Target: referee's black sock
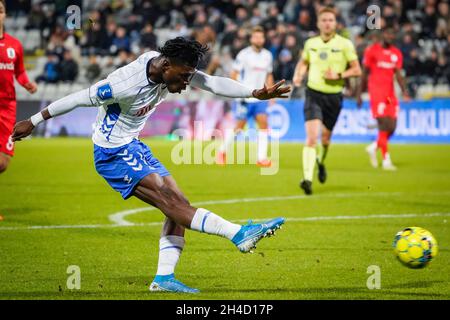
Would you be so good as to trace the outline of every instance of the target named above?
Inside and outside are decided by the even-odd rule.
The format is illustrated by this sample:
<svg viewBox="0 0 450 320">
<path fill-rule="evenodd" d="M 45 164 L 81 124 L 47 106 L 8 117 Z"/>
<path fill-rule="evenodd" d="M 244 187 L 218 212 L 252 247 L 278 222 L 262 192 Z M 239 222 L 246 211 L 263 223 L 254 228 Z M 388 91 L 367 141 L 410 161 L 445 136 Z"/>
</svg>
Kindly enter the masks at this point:
<svg viewBox="0 0 450 320">
<path fill-rule="evenodd" d="M 326 157 L 328 151 L 329 145 L 322 145 L 322 148 L 321 153 L 319 159 L 319 163 L 322 164 L 323 164 Z"/>
</svg>

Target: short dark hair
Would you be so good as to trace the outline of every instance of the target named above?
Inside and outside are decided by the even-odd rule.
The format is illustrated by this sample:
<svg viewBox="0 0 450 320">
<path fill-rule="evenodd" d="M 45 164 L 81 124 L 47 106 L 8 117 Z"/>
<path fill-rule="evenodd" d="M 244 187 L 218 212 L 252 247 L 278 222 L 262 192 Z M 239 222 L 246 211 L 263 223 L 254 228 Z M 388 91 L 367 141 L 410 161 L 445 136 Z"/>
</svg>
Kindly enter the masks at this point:
<svg viewBox="0 0 450 320">
<path fill-rule="evenodd" d="M 178 60 L 178 61 L 191 67 L 196 68 L 198 64 L 202 59 L 204 55 L 209 49 L 206 45 L 202 45 L 202 44 L 195 40 L 191 40 L 181 37 L 177 37 L 166 41 L 163 47 L 159 47 L 158 50 L 161 54 L 161 55 L 170 59 Z"/>
</svg>

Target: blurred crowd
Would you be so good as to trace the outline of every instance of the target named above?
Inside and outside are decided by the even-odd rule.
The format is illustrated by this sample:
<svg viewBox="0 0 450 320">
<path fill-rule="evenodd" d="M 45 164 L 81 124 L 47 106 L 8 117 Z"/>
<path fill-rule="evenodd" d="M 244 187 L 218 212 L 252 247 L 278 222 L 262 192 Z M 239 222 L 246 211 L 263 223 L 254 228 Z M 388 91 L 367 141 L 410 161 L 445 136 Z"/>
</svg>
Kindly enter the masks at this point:
<svg viewBox="0 0 450 320">
<path fill-rule="evenodd" d="M 131 61 L 144 51 L 155 49 L 167 39 L 177 36 L 191 37 L 211 47 L 210 53 L 199 68 L 220 75 L 228 75 L 234 58 L 239 51 L 248 45 L 249 30 L 256 25 L 262 25 L 266 31 L 266 47 L 274 57 L 274 79 L 291 79 L 305 40 L 316 33 L 316 12 L 323 6 L 334 6 L 338 12 L 338 33 L 352 39 L 361 58 L 365 47 L 377 37 L 377 32 L 366 28 L 367 7 L 373 3 L 380 7 L 383 24 L 393 25 L 398 33 L 397 45 L 404 54 L 404 67 L 411 91 L 421 84 L 450 84 L 450 71 L 448 62 L 450 58 L 450 22 L 449 3 L 445 0 L 330 1 L 292 0 L 259 1 L 255 0 L 114 0 L 110 1 L 98 0 L 53 0 L 7 0 L 8 16 L 27 16 L 26 30 L 40 29 L 41 46 L 47 56 L 47 61 L 38 80 L 52 83 L 60 81 L 83 81 L 90 82 L 105 76 L 113 70 Z M 70 31 L 66 29 L 67 6 L 77 4 L 82 12 L 81 30 Z"/>
</svg>

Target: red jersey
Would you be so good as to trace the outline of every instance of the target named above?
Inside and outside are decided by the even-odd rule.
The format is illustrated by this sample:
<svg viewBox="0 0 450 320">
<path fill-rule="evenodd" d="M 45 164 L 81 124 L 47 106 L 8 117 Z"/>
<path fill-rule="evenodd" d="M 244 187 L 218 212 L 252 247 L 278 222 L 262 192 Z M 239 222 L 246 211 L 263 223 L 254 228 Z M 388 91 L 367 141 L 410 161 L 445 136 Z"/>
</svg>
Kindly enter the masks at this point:
<svg viewBox="0 0 450 320">
<path fill-rule="evenodd" d="M 367 47 L 364 53 L 363 65 L 371 71 L 368 80 L 368 90 L 371 97 L 374 95 L 382 95 L 391 97 L 395 97 L 394 86 L 394 78 L 395 70 L 402 68 L 403 58 L 401 51 L 399 49 L 392 45 L 385 49 L 379 42 Z"/>
<path fill-rule="evenodd" d="M 0 38 L 0 99 L 6 99 L 15 100 L 16 95 L 14 85 L 14 76 L 19 83 L 23 86 L 30 82 L 26 73 L 23 61 L 23 49 L 20 41 L 6 33 L 4 33 L 2 38 Z"/>
</svg>

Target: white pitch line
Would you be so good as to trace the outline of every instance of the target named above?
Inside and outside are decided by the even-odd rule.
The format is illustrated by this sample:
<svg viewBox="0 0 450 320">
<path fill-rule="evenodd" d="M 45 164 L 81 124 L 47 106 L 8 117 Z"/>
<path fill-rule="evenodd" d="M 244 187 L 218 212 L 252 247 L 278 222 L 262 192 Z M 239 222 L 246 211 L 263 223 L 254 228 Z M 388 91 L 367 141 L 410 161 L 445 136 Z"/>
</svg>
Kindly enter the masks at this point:
<svg viewBox="0 0 450 320">
<path fill-rule="evenodd" d="M 277 196 L 268 197 L 250 198 L 222 199 L 224 200 L 213 200 L 191 203 L 192 206 L 210 205 L 225 204 L 232 204 L 246 202 L 258 202 L 273 201 L 288 200 L 309 199 L 334 198 L 350 198 L 358 196 L 395 196 L 402 195 L 402 192 L 380 192 L 376 193 L 372 192 L 373 193 L 345 193 L 316 195 L 313 197 L 305 195 Z M 153 211 L 158 209 L 153 207 L 148 206 L 148 207 L 137 208 L 123 211 L 109 215 L 109 220 L 115 224 L 119 225 L 128 226 L 134 225 L 135 224 L 126 220 L 125 221 L 125 217 L 134 214 L 146 211 Z"/>
<path fill-rule="evenodd" d="M 211 200 L 191 203 L 192 206 L 215 205 L 220 204 L 232 204 L 246 202 L 260 202 L 271 201 L 307 199 L 312 200 L 326 198 L 349 198 L 365 196 L 366 197 L 372 196 L 376 197 L 389 196 L 389 197 L 398 196 L 411 193 L 399 192 L 362 192 L 358 193 L 347 193 L 325 194 L 321 194 L 313 196 L 301 195 L 279 196 L 252 198 L 241 198 L 217 200 Z M 133 214 L 148 211 L 153 211 L 158 209 L 154 207 L 149 206 L 122 211 L 109 215 L 109 220 L 115 224 L 119 225 L 130 226 L 135 224 L 128 221 L 124 218 Z M 444 191 L 442 192 L 428 192 L 422 193 L 429 195 L 443 195 L 450 194 L 450 192 Z"/>
<path fill-rule="evenodd" d="M 286 218 L 286 222 L 318 221 L 329 220 L 357 220 L 380 219 L 389 219 L 410 218 L 421 217 L 419 218 L 432 217 L 443 217 L 450 216 L 450 213 L 410 213 L 408 214 L 379 214 L 363 216 L 354 216 L 350 215 L 342 216 L 324 216 L 302 217 L 303 218 L 295 217 L 290 217 Z M 143 227 L 162 226 L 162 222 L 152 222 L 150 223 L 139 223 L 127 225 L 107 224 L 79 225 L 64 225 L 42 226 L 9 227 L 0 227 L 0 231 L 15 230 L 31 230 L 54 229 L 77 229 L 106 228 L 129 227 Z M 263 219 L 254 219 L 255 222 L 269 220 L 272 218 L 267 218 Z M 239 220 L 231 220 L 234 222 L 245 222 L 249 219 L 241 219 Z"/>
</svg>

